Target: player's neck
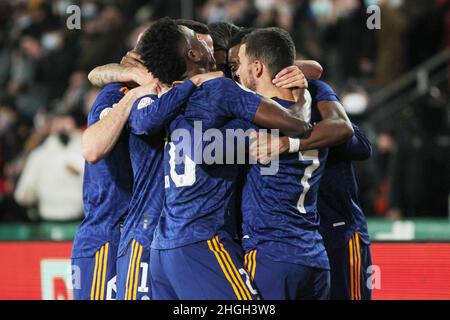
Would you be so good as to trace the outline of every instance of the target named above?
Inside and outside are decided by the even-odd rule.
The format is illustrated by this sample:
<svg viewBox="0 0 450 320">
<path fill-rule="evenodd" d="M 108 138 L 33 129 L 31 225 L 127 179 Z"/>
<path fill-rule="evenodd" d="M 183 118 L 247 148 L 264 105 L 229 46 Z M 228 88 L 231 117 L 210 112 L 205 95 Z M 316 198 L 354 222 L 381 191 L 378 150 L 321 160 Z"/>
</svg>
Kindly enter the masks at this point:
<svg viewBox="0 0 450 320">
<path fill-rule="evenodd" d="M 186 73 L 183 76 L 183 80 L 186 79 L 188 79 L 196 75 L 206 73 L 210 71 L 207 69 L 196 64 L 190 64 L 192 65 L 188 65 Z"/>
<path fill-rule="evenodd" d="M 260 81 L 256 86 L 256 92 L 263 96 L 267 98 L 271 98 L 275 97 L 286 100 L 294 100 L 294 96 L 291 89 L 285 89 L 274 86 L 270 80 L 271 79 L 268 79 L 264 81 Z"/>
</svg>

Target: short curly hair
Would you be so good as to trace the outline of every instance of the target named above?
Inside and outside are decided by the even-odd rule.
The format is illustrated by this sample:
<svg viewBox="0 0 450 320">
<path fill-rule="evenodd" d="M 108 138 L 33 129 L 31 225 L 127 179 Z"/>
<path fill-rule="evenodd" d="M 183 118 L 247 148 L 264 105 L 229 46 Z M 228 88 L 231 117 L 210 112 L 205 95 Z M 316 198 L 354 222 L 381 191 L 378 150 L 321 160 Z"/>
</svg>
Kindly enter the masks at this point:
<svg viewBox="0 0 450 320">
<path fill-rule="evenodd" d="M 207 25 L 203 23 L 197 21 L 186 19 L 176 19 L 175 22 L 178 25 L 182 25 L 192 30 L 197 33 L 201 34 L 205 34 L 209 35 L 210 33 L 210 31 Z"/>
<path fill-rule="evenodd" d="M 184 42 L 184 36 L 175 21 L 167 17 L 165 17 L 158 20 L 149 27 L 144 33 L 138 43 L 136 49 L 141 55 L 145 66 L 150 72 L 162 82 L 166 84 L 170 84 L 175 81 L 180 79 L 186 71 L 186 61 L 180 49 Z"/>
<path fill-rule="evenodd" d="M 242 28 L 239 27 L 231 23 L 227 22 L 215 22 L 208 25 L 210 32 L 210 34 L 213 40 L 214 46 L 214 51 L 222 50 L 226 51 L 229 45 L 229 41 L 235 34 L 239 32 Z"/>
<path fill-rule="evenodd" d="M 228 49 L 230 49 L 235 46 L 241 44 L 242 39 L 248 34 L 258 29 L 254 28 L 245 28 L 243 29 L 242 29 L 233 36 L 230 39 L 228 45 Z"/>
</svg>

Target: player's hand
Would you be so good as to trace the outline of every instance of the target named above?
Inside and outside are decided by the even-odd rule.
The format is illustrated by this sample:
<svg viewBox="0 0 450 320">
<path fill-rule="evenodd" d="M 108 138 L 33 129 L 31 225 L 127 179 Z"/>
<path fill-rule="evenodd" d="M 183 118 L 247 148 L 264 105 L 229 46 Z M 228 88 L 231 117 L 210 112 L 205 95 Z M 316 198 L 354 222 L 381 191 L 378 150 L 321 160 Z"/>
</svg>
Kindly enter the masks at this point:
<svg viewBox="0 0 450 320">
<path fill-rule="evenodd" d="M 131 81 L 135 82 L 141 86 L 144 86 L 150 84 L 154 81 L 154 77 L 152 75 L 144 65 L 142 58 L 140 54 L 134 50 L 126 52 L 128 53 L 121 59 L 120 65 L 126 68 L 124 74 L 122 78 L 126 80 L 121 82 L 131 82 Z"/>
<path fill-rule="evenodd" d="M 151 74 L 146 68 L 136 67 L 130 67 L 132 68 L 128 68 L 127 72 L 132 80 L 141 86 L 144 86 L 149 85 L 155 82 L 159 82 L 160 81 Z"/>
<path fill-rule="evenodd" d="M 278 137 L 262 132 L 252 132 L 250 135 L 250 156 L 258 162 L 265 165 L 269 163 L 272 160 L 278 158 L 279 155 L 285 153 L 289 150 L 289 142 L 288 137 L 284 136 L 282 137 Z"/>
<path fill-rule="evenodd" d="M 158 98 L 159 98 L 166 93 L 172 89 L 173 88 L 165 84 L 161 83 L 159 83 L 158 89 L 159 87 Z"/>
<path fill-rule="evenodd" d="M 140 54 L 134 50 L 130 50 L 132 51 L 128 51 L 127 53 L 122 59 L 120 63 L 122 65 L 126 67 L 136 67 L 145 68 L 143 60 Z"/>
<path fill-rule="evenodd" d="M 214 71 L 216 72 L 212 72 L 201 74 L 196 75 L 190 78 L 190 79 L 195 85 L 199 86 L 205 82 L 210 80 L 222 77 L 224 77 L 224 73 L 221 71 Z"/>
<path fill-rule="evenodd" d="M 146 85 L 140 86 L 133 89 L 128 93 L 131 93 L 137 99 L 143 96 L 152 94 L 155 95 L 159 95 L 162 89 L 160 84 L 158 80 L 153 82 Z"/>
<path fill-rule="evenodd" d="M 308 88 L 308 83 L 306 78 L 301 70 L 296 66 L 289 66 L 280 71 L 271 82 L 276 86 L 285 89 L 297 88 L 304 89 Z"/>
</svg>

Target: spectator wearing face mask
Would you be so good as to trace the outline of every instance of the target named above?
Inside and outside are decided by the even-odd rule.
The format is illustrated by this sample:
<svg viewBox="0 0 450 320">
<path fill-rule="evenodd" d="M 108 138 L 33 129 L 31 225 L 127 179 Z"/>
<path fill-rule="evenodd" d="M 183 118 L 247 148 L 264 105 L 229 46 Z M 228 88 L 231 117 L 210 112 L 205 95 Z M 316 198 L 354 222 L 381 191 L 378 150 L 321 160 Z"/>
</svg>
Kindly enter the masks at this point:
<svg viewBox="0 0 450 320">
<path fill-rule="evenodd" d="M 74 119 L 69 114 L 55 114 L 51 122 L 50 134 L 41 145 L 30 154 L 27 160 L 22 174 L 18 182 L 14 196 L 16 201 L 23 206 L 30 206 L 37 205 L 40 219 L 44 221 L 69 221 L 81 219 L 83 210 L 82 197 L 82 181 L 84 160 L 81 155 L 81 136 L 76 127 Z"/>
</svg>

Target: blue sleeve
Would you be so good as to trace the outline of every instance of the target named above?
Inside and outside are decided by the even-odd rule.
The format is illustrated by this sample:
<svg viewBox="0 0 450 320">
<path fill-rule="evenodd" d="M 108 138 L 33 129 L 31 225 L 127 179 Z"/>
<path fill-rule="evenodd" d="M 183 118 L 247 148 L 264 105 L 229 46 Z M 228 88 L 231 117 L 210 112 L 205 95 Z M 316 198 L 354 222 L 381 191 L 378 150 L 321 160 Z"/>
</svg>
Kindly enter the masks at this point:
<svg viewBox="0 0 450 320">
<path fill-rule="evenodd" d="M 360 128 L 354 124 L 352 124 L 355 133 L 353 137 L 346 142 L 330 149 L 330 154 L 333 154 L 340 159 L 344 160 L 353 161 L 360 161 L 365 160 L 371 157 L 372 153 L 372 148 L 371 144 L 368 139 Z"/>
<path fill-rule="evenodd" d="M 227 135 L 227 130 L 232 130 L 230 133 L 240 129 L 245 133 L 249 129 L 257 130 L 257 127 L 245 120 L 241 119 L 232 119 L 223 126 L 217 129 L 213 128 L 218 135 L 223 138 L 220 144 L 216 141 L 213 133 L 209 138 L 200 128 L 195 126 L 181 114 L 180 114 L 172 121 L 171 126 L 188 131 L 191 138 L 191 152 L 192 158 L 197 160 L 196 163 L 201 165 L 222 164 L 227 164 L 227 158 L 231 153 L 231 148 L 233 148 L 233 163 L 241 164 L 248 163 L 248 159 L 247 155 L 249 140 L 248 136 L 243 140 L 235 136 Z M 214 150 L 213 161 L 208 162 L 201 156 Z M 245 154 L 239 154 L 237 153 L 244 150 Z M 196 141 L 195 137 L 200 137 Z M 238 162 L 238 156 L 241 157 Z"/>
<path fill-rule="evenodd" d="M 87 121 L 87 125 L 90 126 L 94 124 L 102 118 L 113 108 L 115 104 L 119 102 L 128 90 L 128 88 L 122 84 L 118 83 L 112 83 L 105 86 L 98 95 L 95 100 L 89 112 Z"/>
<path fill-rule="evenodd" d="M 130 115 L 129 124 L 131 133 L 138 135 L 150 135 L 160 131 L 166 124 L 175 118 L 196 88 L 195 84 L 191 80 L 187 80 L 182 83 L 183 84 L 177 85 L 159 98 L 155 95 L 149 95 L 142 97 L 134 102 Z"/>
<path fill-rule="evenodd" d="M 322 81 L 318 80 L 308 79 L 308 89 L 310 92 L 315 101 L 339 101 L 338 97 L 332 88 L 326 83 Z"/>
<path fill-rule="evenodd" d="M 219 104 L 224 116 L 231 118 L 240 118 L 252 122 L 255 116 L 257 110 L 262 100 L 262 96 L 241 86 L 237 83 L 229 79 L 223 79 L 222 83 L 218 86 L 222 93 L 222 102 Z"/>
</svg>

